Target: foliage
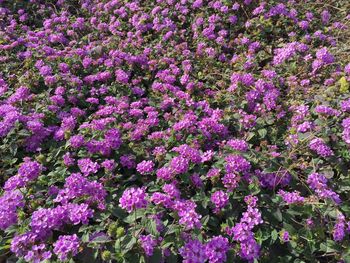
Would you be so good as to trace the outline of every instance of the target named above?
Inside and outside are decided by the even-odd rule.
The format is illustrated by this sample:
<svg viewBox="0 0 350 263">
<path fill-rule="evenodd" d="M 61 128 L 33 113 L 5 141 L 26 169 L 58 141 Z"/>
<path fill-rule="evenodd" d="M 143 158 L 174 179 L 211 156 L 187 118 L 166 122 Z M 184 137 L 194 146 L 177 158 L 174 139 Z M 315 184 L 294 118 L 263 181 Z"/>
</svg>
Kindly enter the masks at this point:
<svg viewBox="0 0 350 263">
<path fill-rule="evenodd" d="M 350 178 L 349 174 L 350 112 L 349 1 L 278 1 L 134 0 L 0 1 L 0 181 L 2 188 L 0 195 L 0 260 L 10 259 L 19 262 L 297 262 L 350 262 Z"/>
</svg>

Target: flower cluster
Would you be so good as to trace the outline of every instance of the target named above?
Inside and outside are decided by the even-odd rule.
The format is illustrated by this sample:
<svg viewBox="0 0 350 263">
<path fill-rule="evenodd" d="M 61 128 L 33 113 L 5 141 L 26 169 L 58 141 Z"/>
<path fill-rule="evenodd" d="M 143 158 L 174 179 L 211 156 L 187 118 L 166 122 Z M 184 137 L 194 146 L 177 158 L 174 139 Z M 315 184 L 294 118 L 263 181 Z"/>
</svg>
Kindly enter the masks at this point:
<svg viewBox="0 0 350 263">
<path fill-rule="evenodd" d="M 338 194 L 332 190 L 327 186 L 327 178 L 321 174 L 317 173 L 312 173 L 308 176 L 307 183 L 309 184 L 310 188 L 314 190 L 318 196 L 322 199 L 328 199 L 328 198 L 335 202 L 337 204 L 341 203 L 341 200 Z"/>
<path fill-rule="evenodd" d="M 229 197 L 228 196 L 224 191 L 220 190 L 215 192 L 211 195 L 211 201 L 215 206 L 214 211 L 217 212 L 218 212 L 227 205 L 229 201 Z"/>
<path fill-rule="evenodd" d="M 157 245 L 157 240 L 151 235 L 140 235 L 139 238 L 141 245 L 144 250 L 146 255 L 148 256 L 152 256 L 153 254 L 154 247 Z"/>
<path fill-rule="evenodd" d="M 12 190 L 14 191 L 6 191 L 0 198 L 0 229 L 3 230 L 16 223 L 17 223 L 17 208 L 25 206 L 24 205 L 23 195 L 17 190 Z"/>
<path fill-rule="evenodd" d="M 67 256 L 74 256 L 78 253 L 79 247 L 79 239 L 76 234 L 70 236 L 68 235 L 61 235 L 58 239 L 53 245 L 54 249 L 53 250 L 56 255 L 57 255 L 59 260 L 64 261 L 69 257 Z"/>
<path fill-rule="evenodd" d="M 350 199 L 349 180 L 350 110 L 349 7 L 348 0 L 329 0 L 325 6 L 312 1 L 248 0 L 148 0 L 8 1 L 0 0 L 0 185 L 0 260 L 9 261 L 15 258 L 22 262 L 64 261 L 159 262 L 268 262 L 272 260 L 278 262 L 348 262 L 350 214 L 346 201 Z"/>
<path fill-rule="evenodd" d="M 239 242 L 240 246 L 240 256 L 248 260 L 252 260 L 258 257 L 260 252 L 260 247 L 254 237 L 252 230 L 255 226 L 263 223 L 261 216 L 261 212 L 256 208 L 257 202 L 257 197 L 248 196 L 244 199 L 248 206 L 247 211 L 243 213 L 243 217 L 241 218 L 240 222 L 235 225 L 234 227 L 226 229 L 227 234 L 231 235 L 235 241 Z"/>
<path fill-rule="evenodd" d="M 130 213 L 136 209 L 144 208 L 147 207 L 148 202 L 147 199 L 147 195 L 144 188 L 129 188 L 123 192 L 123 194 L 119 201 L 119 205 Z"/>
<path fill-rule="evenodd" d="M 287 203 L 288 204 L 300 204 L 304 202 L 305 198 L 301 196 L 300 197 L 300 192 L 296 191 L 290 192 L 285 191 L 281 189 L 281 190 L 278 191 L 278 195 L 282 197 L 283 201 Z"/>
<path fill-rule="evenodd" d="M 316 138 L 312 140 L 309 145 L 311 150 L 315 151 L 318 154 L 323 157 L 328 157 L 334 155 L 334 154 L 330 147 L 327 146 L 322 139 L 318 138 Z"/>
</svg>

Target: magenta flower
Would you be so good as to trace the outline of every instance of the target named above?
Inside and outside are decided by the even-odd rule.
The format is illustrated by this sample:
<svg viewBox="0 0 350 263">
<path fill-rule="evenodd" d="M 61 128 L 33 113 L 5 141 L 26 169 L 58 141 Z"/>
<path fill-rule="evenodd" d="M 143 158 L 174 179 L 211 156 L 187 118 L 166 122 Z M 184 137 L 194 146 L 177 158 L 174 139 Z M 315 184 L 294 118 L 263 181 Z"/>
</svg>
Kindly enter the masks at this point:
<svg viewBox="0 0 350 263">
<path fill-rule="evenodd" d="M 126 210 L 130 213 L 136 209 L 144 208 L 147 207 L 148 203 L 147 199 L 147 195 L 144 188 L 137 188 L 133 187 L 128 189 L 124 191 L 122 196 L 119 200 L 119 206 Z"/>
</svg>

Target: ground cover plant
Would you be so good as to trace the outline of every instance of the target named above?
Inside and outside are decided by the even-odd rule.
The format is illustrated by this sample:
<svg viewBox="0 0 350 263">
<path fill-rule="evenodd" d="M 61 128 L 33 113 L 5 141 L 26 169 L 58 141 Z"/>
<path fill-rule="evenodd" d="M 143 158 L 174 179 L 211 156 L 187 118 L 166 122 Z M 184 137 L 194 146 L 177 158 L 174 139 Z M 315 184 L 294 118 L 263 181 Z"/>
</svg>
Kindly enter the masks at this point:
<svg viewBox="0 0 350 263">
<path fill-rule="evenodd" d="M 350 3 L 345 0 L 336 1 L 176 0 L 20 0 L 0 1 L 0 262 L 199 262 L 350 262 L 350 89 Z"/>
</svg>

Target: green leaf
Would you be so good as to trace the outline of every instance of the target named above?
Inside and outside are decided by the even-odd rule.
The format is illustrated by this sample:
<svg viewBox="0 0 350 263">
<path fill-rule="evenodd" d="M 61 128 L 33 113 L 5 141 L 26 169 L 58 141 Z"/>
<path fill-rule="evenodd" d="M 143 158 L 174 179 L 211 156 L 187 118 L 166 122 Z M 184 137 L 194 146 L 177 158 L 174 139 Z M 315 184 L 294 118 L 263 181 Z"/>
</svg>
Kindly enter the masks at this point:
<svg viewBox="0 0 350 263">
<path fill-rule="evenodd" d="M 281 211 L 279 208 L 277 210 L 273 212 L 273 216 L 280 222 L 282 222 L 282 217 L 283 219 Z"/>
<path fill-rule="evenodd" d="M 161 250 L 159 249 L 155 249 L 153 255 L 149 258 L 149 262 L 152 263 L 157 263 L 161 262 L 162 256 Z"/>
<path fill-rule="evenodd" d="M 149 233 L 155 236 L 157 236 L 159 233 L 157 229 L 156 223 L 155 221 L 151 219 L 151 221 L 150 219 L 147 223 L 147 229 Z"/>
<path fill-rule="evenodd" d="M 124 254 L 132 249 L 133 249 L 134 245 L 137 243 L 137 239 L 134 237 L 130 235 L 127 235 L 122 241 L 122 247 L 125 249 L 122 249 L 122 251 Z"/>
<path fill-rule="evenodd" d="M 320 251 L 326 252 L 327 253 L 339 251 L 337 250 L 339 249 L 337 244 L 332 240 L 328 239 L 329 240 L 325 240 L 327 241 L 320 244 Z"/>
<path fill-rule="evenodd" d="M 258 133 L 261 138 L 265 138 L 265 137 L 267 134 L 267 130 L 265 129 L 260 129 L 259 128 Z"/>
<path fill-rule="evenodd" d="M 273 242 L 271 243 L 273 243 L 277 240 L 278 236 L 278 232 L 274 229 L 271 233 L 271 239 Z"/>
</svg>

